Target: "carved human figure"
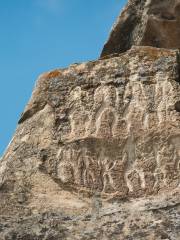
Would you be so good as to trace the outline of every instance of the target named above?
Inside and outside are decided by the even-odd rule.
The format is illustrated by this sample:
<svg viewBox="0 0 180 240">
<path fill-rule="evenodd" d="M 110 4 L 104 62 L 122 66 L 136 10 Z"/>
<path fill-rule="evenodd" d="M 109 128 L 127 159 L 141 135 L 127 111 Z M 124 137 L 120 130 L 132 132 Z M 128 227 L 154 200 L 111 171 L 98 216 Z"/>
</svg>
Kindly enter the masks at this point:
<svg viewBox="0 0 180 240">
<path fill-rule="evenodd" d="M 114 122 L 115 124 L 115 113 L 112 111 L 108 109 L 106 109 L 101 115 L 101 117 L 97 120 L 96 125 L 97 127 L 96 136 L 99 137 L 109 138 L 112 137 L 113 133 L 112 134 L 113 126 Z"/>
<path fill-rule="evenodd" d="M 112 123 L 114 119 L 113 117 L 115 109 L 116 99 L 116 91 L 115 87 L 111 86 L 101 86 L 97 88 L 94 94 L 94 103 L 91 115 L 91 118 L 88 129 L 89 134 L 93 134 L 95 135 L 99 133 L 100 132 L 100 128 L 105 130 L 104 127 L 107 127 L 107 132 L 109 132 L 108 136 L 109 135 L 111 135 L 111 131 L 110 129 L 112 125 Z M 107 125 L 103 127 L 102 126 L 103 124 Z M 103 122 L 102 124 L 101 126 L 101 122 Z"/>
<path fill-rule="evenodd" d="M 71 129 L 70 136 L 69 134 L 68 138 L 81 138 L 85 136 L 87 122 L 89 119 L 88 113 L 85 109 L 85 105 L 82 104 L 82 100 L 85 96 L 86 98 L 86 92 L 85 92 L 78 86 L 71 91 L 69 99 L 69 107 L 70 109 L 68 118 L 69 118 Z"/>
</svg>

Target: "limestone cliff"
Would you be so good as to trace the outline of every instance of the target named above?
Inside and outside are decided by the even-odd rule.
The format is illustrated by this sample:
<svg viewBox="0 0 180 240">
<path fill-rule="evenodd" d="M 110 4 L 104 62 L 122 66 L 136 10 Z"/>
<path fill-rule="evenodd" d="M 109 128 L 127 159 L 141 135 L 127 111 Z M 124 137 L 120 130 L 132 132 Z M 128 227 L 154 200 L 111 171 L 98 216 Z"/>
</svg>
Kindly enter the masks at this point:
<svg viewBox="0 0 180 240">
<path fill-rule="evenodd" d="M 95 239 L 102 240 L 154 240 L 167 239 L 176 240 L 180 239 L 180 103 L 180 75 L 179 50 L 174 50 L 138 46 L 131 49 L 119 55 L 112 55 L 99 60 L 81 64 L 76 64 L 64 69 L 59 69 L 40 75 L 31 98 L 21 117 L 14 137 L 0 163 L 0 240 L 58 240 L 62 239 L 85 240 Z"/>
</svg>

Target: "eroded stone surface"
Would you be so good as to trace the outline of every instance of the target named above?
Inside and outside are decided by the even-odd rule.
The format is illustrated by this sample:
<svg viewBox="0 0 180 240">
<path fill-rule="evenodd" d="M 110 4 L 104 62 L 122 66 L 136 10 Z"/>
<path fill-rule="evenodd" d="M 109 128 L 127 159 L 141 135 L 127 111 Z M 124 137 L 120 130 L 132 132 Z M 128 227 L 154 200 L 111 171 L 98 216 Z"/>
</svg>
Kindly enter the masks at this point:
<svg viewBox="0 0 180 240">
<path fill-rule="evenodd" d="M 101 57 L 111 54 L 124 52 L 132 47 L 132 45 L 151 46 L 161 48 L 177 49 L 180 48 L 180 0 L 140 0 L 129 0 L 127 6 L 118 18 L 112 30 L 109 38 L 102 51 Z"/>
<path fill-rule="evenodd" d="M 71 66 L 67 69 L 57 70 L 41 75 L 36 86 L 31 99 L 22 115 L 15 135 L 0 164 L 0 239 L 81 239 L 132 239 L 144 239 L 179 239 L 179 218 L 180 142 L 180 113 L 178 109 L 180 97 L 179 68 L 178 51 L 159 49 L 148 47 L 134 47 L 129 51 L 117 57 Z"/>
<path fill-rule="evenodd" d="M 47 154 L 46 159 L 40 158 L 43 162 L 41 167 L 54 178 L 60 181 L 64 184 L 70 185 L 78 190 L 82 188 L 85 190 L 96 190 L 103 193 L 112 194 L 139 196 L 155 193 L 168 186 L 176 187 L 179 182 L 179 148 L 180 136 L 178 131 L 179 117 L 176 106 L 176 101 L 179 97 L 179 83 L 175 80 L 176 68 L 173 62 L 177 57 L 176 52 L 162 51 L 147 48 L 134 55 L 135 49 L 123 56 L 102 62 L 94 63 L 88 69 L 87 65 L 74 67 L 70 70 L 62 71 L 56 79 L 53 79 L 49 86 L 53 94 L 49 94 L 49 105 L 55 112 L 54 134 L 59 143 L 55 149 L 42 148 L 42 153 Z M 80 76 L 76 85 L 69 84 L 68 80 L 72 81 L 78 73 L 80 67 Z M 60 84 L 62 78 L 64 78 L 64 85 Z M 64 97 L 60 103 L 59 96 Z M 87 83 L 89 77 L 93 80 Z M 143 58 L 147 58 L 146 62 Z"/>
</svg>

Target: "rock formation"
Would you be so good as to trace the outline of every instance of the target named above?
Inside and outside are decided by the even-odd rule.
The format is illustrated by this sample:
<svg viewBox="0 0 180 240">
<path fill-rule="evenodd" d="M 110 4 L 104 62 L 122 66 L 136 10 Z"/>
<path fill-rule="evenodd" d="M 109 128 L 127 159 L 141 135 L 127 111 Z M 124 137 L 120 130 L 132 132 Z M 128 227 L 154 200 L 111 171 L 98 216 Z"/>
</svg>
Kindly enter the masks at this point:
<svg viewBox="0 0 180 240">
<path fill-rule="evenodd" d="M 180 239 L 180 136 L 180 72 L 179 51 L 145 46 L 135 46 L 120 55 L 111 55 L 99 60 L 81 64 L 76 64 L 64 69 L 58 69 L 41 75 L 38 80 L 32 96 L 20 119 L 15 135 L 0 162 L 0 240 L 91 240 L 154 240 L 167 239 L 176 240 Z M 129 11 L 131 2 L 123 14 Z M 112 45 L 112 54 L 117 46 Z"/>
<path fill-rule="evenodd" d="M 160 48 L 176 49 L 180 48 L 180 0 L 130 0 L 127 6 L 119 17 L 111 32 L 110 36 L 101 53 L 101 57 L 111 54 L 117 53 L 121 53 L 126 51 L 132 47 L 132 45 L 147 46 L 152 46 Z"/>
</svg>

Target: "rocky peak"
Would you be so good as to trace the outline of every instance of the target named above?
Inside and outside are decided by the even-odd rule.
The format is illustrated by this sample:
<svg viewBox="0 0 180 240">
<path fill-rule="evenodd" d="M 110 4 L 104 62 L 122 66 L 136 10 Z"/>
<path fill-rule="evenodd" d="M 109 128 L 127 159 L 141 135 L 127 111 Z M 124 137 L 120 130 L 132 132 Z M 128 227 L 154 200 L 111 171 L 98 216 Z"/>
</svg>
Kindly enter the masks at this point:
<svg viewBox="0 0 180 240">
<path fill-rule="evenodd" d="M 176 49 L 180 48 L 180 0 L 140 0 L 130 0 L 118 18 L 110 34 L 110 36 L 101 53 L 101 57 L 111 54 L 124 52 L 132 47 L 132 45 L 147 46 L 151 46 L 161 48 Z"/>
</svg>

